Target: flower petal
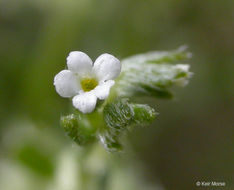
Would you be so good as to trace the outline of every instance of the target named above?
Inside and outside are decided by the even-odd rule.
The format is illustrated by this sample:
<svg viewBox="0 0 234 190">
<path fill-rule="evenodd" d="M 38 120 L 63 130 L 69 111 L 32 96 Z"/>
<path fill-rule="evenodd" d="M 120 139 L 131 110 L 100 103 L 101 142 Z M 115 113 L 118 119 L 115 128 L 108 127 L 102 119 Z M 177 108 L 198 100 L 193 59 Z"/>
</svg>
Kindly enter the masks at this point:
<svg viewBox="0 0 234 190">
<path fill-rule="evenodd" d="M 67 70 L 63 70 L 57 74 L 54 78 L 54 84 L 57 92 L 60 96 L 65 97 L 71 97 L 77 94 L 80 89 L 79 82 L 77 82 L 77 80 L 75 76 L 71 71 Z"/>
<path fill-rule="evenodd" d="M 67 65 L 69 70 L 75 73 L 77 73 L 81 76 L 86 76 L 90 74 L 92 70 L 92 66 L 93 62 L 92 61 L 88 55 L 82 52 L 78 51 L 72 51 L 74 52 L 70 52 L 69 56 L 67 58 Z"/>
<path fill-rule="evenodd" d="M 110 89 L 115 83 L 115 81 L 111 80 L 107 80 L 109 81 L 103 82 L 96 87 L 93 91 L 94 91 L 94 93 L 97 97 L 98 98 L 102 100 L 106 99 L 109 95 Z"/>
<path fill-rule="evenodd" d="M 115 57 L 109 54 L 101 54 L 96 60 L 93 67 L 93 70 L 96 75 L 96 77 L 100 80 L 108 80 L 116 78 L 120 73 L 121 71 L 121 64 L 119 60 Z"/>
<path fill-rule="evenodd" d="M 73 106 L 83 113 L 91 113 L 95 108 L 97 100 L 97 98 L 94 93 L 90 92 L 85 92 L 87 93 L 83 93 L 78 95 L 74 97 L 72 101 L 73 101 Z"/>
</svg>

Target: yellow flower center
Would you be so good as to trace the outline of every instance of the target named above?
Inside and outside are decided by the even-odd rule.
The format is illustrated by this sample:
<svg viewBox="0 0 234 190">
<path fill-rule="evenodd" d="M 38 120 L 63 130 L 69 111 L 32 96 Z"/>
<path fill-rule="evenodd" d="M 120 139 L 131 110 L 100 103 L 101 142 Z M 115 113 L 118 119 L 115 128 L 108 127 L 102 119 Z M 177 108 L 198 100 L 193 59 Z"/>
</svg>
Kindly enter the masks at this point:
<svg viewBox="0 0 234 190">
<path fill-rule="evenodd" d="M 98 84 L 97 80 L 93 78 L 85 78 L 81 80 L 81 86 L 83 90 L 83 91 L 87 92 L 93 90 Z"/>
</svg>

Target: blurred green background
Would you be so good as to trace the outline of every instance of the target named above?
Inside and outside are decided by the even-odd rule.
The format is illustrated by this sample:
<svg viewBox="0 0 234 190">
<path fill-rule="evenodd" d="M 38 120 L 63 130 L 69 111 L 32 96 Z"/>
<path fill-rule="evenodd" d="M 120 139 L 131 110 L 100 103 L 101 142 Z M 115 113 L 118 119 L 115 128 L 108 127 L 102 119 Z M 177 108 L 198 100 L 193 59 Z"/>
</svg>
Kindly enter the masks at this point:
<svg viewBox="0 0 234 190">
<path fill-rule="evenodd" d="M 111 53 L 121 59 L 127 56 L 154 50 L 167 50 L 174 49 L 186 43 L 193 54 L 191 61 L 191 70 L 195 74 L 186 88 L 175 90 L 175 98 L 171 101 L 163 100 L 155 100 L 149 103 L 154 103 L 160 115 L 151 127 L 143 128 L 138 128 L 129 135 L 134 156 L 140 163 L 145 180 L 149 183 L 161 184 L 162 188 L 168 190 L 186 190 L 200 189 L 195 185 L 195 181 L 217 181 L 226 182 L 226 187 L 221 189 L 234 189 L 234 172 L 233 103 L 234 90 L 233 86 L 234 60 L 234 0 L 146 0 L 50 0 L 0 0 L 0 55 L 1 59 L 0 76 L 0 168 L 0 183 L 6 178 L 14 181 L 21 180 L 25 184 L 29 183 L 29 175 L 24 178 L 14 177 L 16 171 L 28 171 L 36 171 L 40 175 L 35 175 L 30 183 L 38 184 L 37 189 L 44 189 L 45 178 L 50 178 L 56 170 L 55 161 L 55 155 L 67 146 L 71 146 L 71 142 L 64 134 L 59 124 L 59 119 L 62 114 L 68 113 L 69 101 L 58 96 L 54 89 L 53 76 L 65 67 L 67 54 L 73 50 L 79 50 L 85 52 L 93 59 L 105 52 Z M 6 185 L 4 190 L 12 189 Z"/>
</svg>

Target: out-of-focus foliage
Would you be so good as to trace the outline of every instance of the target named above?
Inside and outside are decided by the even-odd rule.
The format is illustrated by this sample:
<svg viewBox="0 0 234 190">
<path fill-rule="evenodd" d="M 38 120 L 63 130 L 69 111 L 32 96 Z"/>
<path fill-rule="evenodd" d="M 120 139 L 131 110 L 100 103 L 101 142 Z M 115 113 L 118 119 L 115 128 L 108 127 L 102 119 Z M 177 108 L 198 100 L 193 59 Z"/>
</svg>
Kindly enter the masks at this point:
<svg viewBox="0 0 234 190">
<path fill-rule="evenodd" d="M 144 177 L 153 183 L 161 182 L 166 189 L 181 190 L 195 189 L 194 183 L 199 180 L 214 180 L 225 181 L 228 189 L 233 189 L 233 148 L 234 144 L 233 135 L 233 96 L 234 92 L 233 83 L 234 37 L 233 39 L 234 28 L 233 15 L 234 11 L 233 0 L 198 0 L 194 1 L 154 0 L 145 1 L 139 0 L 98 1 L 90 0 L 53 0 L 49 1 L 41 0 L 0 0 L 0 55 L 1 59 L 0 68 L 0 135 L 1 185 L 10 185 L 5 190 L 20 189 L 19 183 L 24 185 L 21 189 L 44 189 L 45 180 L 50 180 L 54 173 L 55 182 L 60 184 L 51 189 L 67 189 L 65 185 L 70 184 L 71 188 L 76 186 L 67 176 L 78 163 L 71 155 L 74 149 L 70 152 L 63 129 L 59 125 L 59 119 L 61 115 L 67 115 L 69 111 L 68 100 L 62 99 L 56 93 L 52 84 L 54 75 L 64 68 L 65 59 L 71 50 L 80 50 L 86 52 L 93 58 L 105 52 L 110 53 L 120 58 L 153 50 L 167 50 L 175 48 L 182 44 L 186 44 L 193 53 L 191 69 L 195 73 L 190 83 L 184 90 L 176 90 L 176 98 L 172 101 L 158 100 L 140 97 L 141 103 L 156 104 L 156 108 L 160 111 L 160 116 L 151 127 L 135 129 L 131 134 L 132 148 L 137 154 L 133 156 L 140 160 L 145 167 Z M 33 152 L 38 155 L 40 161 L 49 168 L 40 170 L 38 175 L 33 175 L 31 171 L 37 172 L 38 166 L 33 166 L 32 161 L 25 159 L 25 152 Z M 30 129 L 26 123 L 22 126 L 17 119 L 15 126 L 17 132 L 12 132 L 10 122 L 15 118 L 22 118 L 33 123 L 41 135 Z M 114 175 L 118 175 L 118 180 L 111 180 L 117 185 L 125 185 L 132 176 L 132 172 L 121 173 L 121 168 Z M 36 141 L 27 141 L 31 148 L 20 148 L 20 143 L 28 136 Z M 26 130 L 20 132 L 25 126 Z M 142 179 L 140 175 L 137 180 Z M 146 184 L 143 184 L 145 190 Z"/>
<path fill-rule="evenodd" d="M 134 171 L 138 173 L 140 168 L 136 167 L 132 168 L 132 164 L 123 158 L 116 159 L 113 155 L 107 154 L 101 146 L 97 145 L 88 146 L 84 149 L 81 149 L 78 145 L 71 146 L 70 142 L 68 143 L 59 135 L 52 130 L 48 129 L 41 131 L 35 127 L 32 123 L 26 122 L 22 120 L 17 120 L 9 123 L 9 129 L 4 133 L 4 138 L 2 144 L 2 148 L 8 153 L 0 158 L 0 189 L 9 190 L 32 190 L 67 190 L 88 189 L 97 190 L 106 189 L 117 190 L 121 189 L 126 190 L 132 189 L 141 190 L 141 189 L 152 190 L 151 185 L 145 183 L 144 180 L 138 179 L 138 177 L 142 178 L 141 175 L 138 176 L 134 174 Z M 14 139 L 9 139 L 14 134 L 19 134 L 20 136 Z"/>
</svg>

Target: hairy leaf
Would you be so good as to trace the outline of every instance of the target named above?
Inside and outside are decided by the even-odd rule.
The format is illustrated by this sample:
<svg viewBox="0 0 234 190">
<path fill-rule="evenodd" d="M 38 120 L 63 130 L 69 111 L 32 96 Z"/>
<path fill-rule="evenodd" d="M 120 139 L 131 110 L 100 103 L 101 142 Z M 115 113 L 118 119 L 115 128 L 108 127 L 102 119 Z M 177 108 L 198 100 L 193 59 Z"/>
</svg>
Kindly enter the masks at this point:
<svg viewBox="0 0 234 190">
<path fill-rule="evenodd" d="M 133 122 L 140 125 L 147 124 L 151 123 L 155 119 L 157 114 L 153 108 L 145 104 L 131 104 L 133 103 L 129 104 L 133 110 L 134 113 Z"/>
<path fill-rule="evenodd" d="M 106 130 L 101 132 L 99 135 L 99 137 L 100 141 L 106 150 L 110 152 L 118 152 L 122 150 L 123 149 L 122 145 L 119 141 L 119 133 L 113 133 L 112 130 L 106 129 Z"/>
<path fill-rule="evenodd" d="M 84 145 L 91 142 L 95 139 L 93 134 L 90 131 L 82 122 L 85 122 L 81 120 L 77 115 L 72 114 L 70 115 L 61 117 L 61 124 L 68 136 L 75 142 L 80 145 Z"/>
<path fill-rule="evenodd" d="M 156 113 L 154 109 L 147 105 L 130 103 L 128 99 L 124 98 L 125 99 L 118 99 L 106 105 L 104 109 L 104 119 L 106 124 L 105 128 L 101 130 L 99 137 L 101 142 L 107 150 L 112 152 L 114 151 L 118 151 L 122 150 L 122 146 L 120 142 L 119 143 L 119 138 L 126 132 L 127 132 L 130 127 L 134 125 L 144 125 L 150 123 L 155 119 L 156 115 Z"/>
<path fill-rule="evenodd" d="M 128 103 L 128 99 L 118 99 L 118 100 L 113 102 L 106 105 L 103 112 L 104 116 L 104 119 L 108 126 L 114 130 L 118 130 L 117 131 L 124 129 L 129 125 L 130 125 L 133 117 L 133 112 L 131 108 Z"/>
<path fill-rule="evenodd" d="M 138 55 L 122 60 L 122 71 L 118 81 L 116 85 L 116 93 L 120 96 L 126 97 L 135 96 L 140 96 L 144 95 L 149 96 L 153 96 L 161 98 L 171 98 L 172 96 L 171 91 L 170 93 L 169 88 L 175 85 L 183 86 L 187 84 L 191 74 L 189 71 L 189 65 L 180 63 L 182 60 L 187 59 L 191 56 L 184 48 L 180 48 L 174 51 L 168 52 L 152 52 Z"/>
</svg>

